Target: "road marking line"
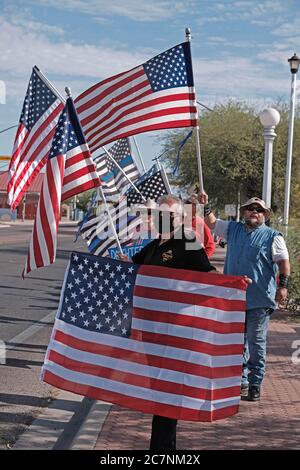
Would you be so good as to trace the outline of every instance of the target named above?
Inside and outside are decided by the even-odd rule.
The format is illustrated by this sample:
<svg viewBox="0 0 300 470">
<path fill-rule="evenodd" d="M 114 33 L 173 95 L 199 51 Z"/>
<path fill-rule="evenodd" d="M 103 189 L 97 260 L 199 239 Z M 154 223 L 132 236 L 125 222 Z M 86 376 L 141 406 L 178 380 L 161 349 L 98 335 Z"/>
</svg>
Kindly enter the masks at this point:
<svg viewBox="0 0 300 470">
<path fill-rule="evenodd" d="M 15 348 L 15 344 L 11 345 L 10 344 L 10 343 L 14 343 L 21 344 L 42 329 L 49 325 L 43 325 L 33 324 L 25 330 L 8 341 L 7 340 L 6 346 L 6 350 L 11 350 Z M 37 321 L 39 322 L 54 322 L 55 317 L 57 310 L 57 309 L 52 311 L 44 317 L 41 319 Z"/>
</svg>

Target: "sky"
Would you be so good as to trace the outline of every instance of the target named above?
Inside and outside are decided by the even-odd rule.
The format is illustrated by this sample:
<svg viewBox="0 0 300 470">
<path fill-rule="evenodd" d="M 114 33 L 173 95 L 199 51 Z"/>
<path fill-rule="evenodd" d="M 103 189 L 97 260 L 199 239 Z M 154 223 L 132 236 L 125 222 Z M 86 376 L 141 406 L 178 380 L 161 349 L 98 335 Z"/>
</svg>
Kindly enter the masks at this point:
<svg viewBox="0 0 300 470">
<path fill-rule="evenodd" d="M 290 92 L 290 74 L 287 60 L 295 52 L 300 54 L 300 0 L 225 0 L 221 1 L 207 0 L 38 0 L 0 1 L 0 130 L 18 123 L 32 67 L 36 64 L 64 96 L 64 86 L 70 86 L 74 98 L 90 86 L 103 79 L 141 64 L 155 55 L 185 40 L 185 28 L 190 26 L 192 33 L 192 51 L 194 75 L 198 101 L 210 106 L 232 99 L 245 101 L 262 109 L 271 105 L 279 97 L 288 101 Z M 151 166 L 152 159 L 160 153 L 164 131 L 138 135 L 137 140 L 147 168 Z M 15 129 L 0 134 L 0 155 L 10 155 L 15 135 Z M 0 161 L 0 170 L 5 169 L 5 163 Z"/>
</svg>

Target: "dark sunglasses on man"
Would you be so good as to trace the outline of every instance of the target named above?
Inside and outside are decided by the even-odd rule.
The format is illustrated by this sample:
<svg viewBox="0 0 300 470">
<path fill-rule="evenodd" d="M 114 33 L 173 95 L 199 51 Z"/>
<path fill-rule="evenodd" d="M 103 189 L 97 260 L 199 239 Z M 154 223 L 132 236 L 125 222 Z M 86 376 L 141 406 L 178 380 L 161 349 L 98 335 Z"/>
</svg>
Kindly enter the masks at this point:
<svg viewBox="0 0 300 470">
<path fill-rule="evenodd" d="M 246 210 L 251 212 L 256 211 L 258 213 L 265 213 L 265 210 L 260 206 L 249 206 L 245 208 L 247 209 Z"/>
</svg>

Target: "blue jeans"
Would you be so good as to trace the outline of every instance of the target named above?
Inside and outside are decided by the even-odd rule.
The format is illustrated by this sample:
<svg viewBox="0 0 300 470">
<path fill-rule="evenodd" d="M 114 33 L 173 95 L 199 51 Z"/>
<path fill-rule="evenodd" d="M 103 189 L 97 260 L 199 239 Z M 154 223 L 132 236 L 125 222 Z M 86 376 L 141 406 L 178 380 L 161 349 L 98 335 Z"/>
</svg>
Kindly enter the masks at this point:
<svg viewBox="0 0 300 470">
<path fill-rule="evenodd" d="M 264 376 L 266 365 L 266 345 L 268 324 L 270 316 L 273 310 L 269 308 L 262 308 L 258 309 L 246 310 L 245 340 L 244 349 L 242 380 L 242 385 L 256 386 L 260 387 Z"/>
</svg>

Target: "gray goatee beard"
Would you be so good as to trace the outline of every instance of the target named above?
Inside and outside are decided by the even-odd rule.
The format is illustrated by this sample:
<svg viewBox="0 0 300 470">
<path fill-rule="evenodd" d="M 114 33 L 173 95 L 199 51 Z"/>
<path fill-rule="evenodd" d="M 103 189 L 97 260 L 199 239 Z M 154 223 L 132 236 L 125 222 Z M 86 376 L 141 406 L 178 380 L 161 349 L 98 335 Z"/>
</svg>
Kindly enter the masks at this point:
<svg viewBox="0 0 300 470">
<path fill-rule="evenodd" d="M 264 221 L 260 221 L 252 219 L 248 219 L 246 220 L 245 221 L 245 222 L 248 227 L 248 228 L 255 229 L 253 228 L 258 228 L 260 226 L 264 223 Z"/>
</svg>

